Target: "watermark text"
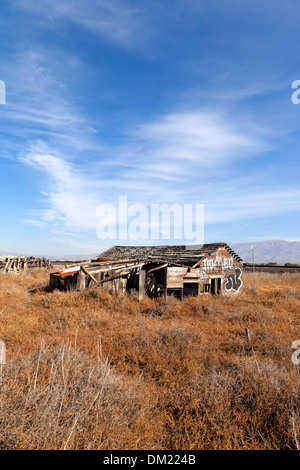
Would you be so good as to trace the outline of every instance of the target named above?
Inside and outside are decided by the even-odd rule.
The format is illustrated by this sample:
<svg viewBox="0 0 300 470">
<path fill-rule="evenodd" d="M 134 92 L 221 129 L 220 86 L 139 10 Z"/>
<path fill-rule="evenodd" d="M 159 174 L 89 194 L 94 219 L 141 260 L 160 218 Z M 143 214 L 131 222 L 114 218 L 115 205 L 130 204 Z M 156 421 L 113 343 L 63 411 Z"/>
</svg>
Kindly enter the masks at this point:
<svg viewBox="0 0 300 470">
<path fill-rule="evenodd" d="M 165 203 L 146 205 L 141 203 L 129 204 L 127 196 L 120 196 L 118 202 L 117 206 L 105 203 L 98 206 L 96 215 L 99 219 L 96 230 L 98 238 L 102 240 L 108 239 L 113 240 L 167 240 L 188 241 L 186 242 L 202 245 L 204 242 L 204 204 L 181 204 L 175 203 L 170 205 Z"/>
</svg>

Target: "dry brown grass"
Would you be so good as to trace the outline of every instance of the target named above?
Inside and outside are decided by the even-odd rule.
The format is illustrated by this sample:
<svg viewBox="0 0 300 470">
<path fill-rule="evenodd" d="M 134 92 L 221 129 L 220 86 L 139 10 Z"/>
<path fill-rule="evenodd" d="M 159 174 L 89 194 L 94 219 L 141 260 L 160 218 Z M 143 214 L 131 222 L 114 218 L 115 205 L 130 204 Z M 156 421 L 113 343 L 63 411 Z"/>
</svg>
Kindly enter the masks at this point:
<svg viewBox="0 0 300 470">
<path fill-rule="evenodd" d="M 291 343 L 300 338 L 300 274 L 282 274 L 248 273 L 244 275 L 244 289 L 237 295 L 206 296 L 198 298 L 174 299 L 145 299 L 139 303 L 134 296 L 113 296 L 104 290 L 95 288 L 85 292 L 44 292 L 50 274 L 40 271 L 33 274 L 0 275 L 0 339 L 5 341 L 7 348 L 7 360 L 0 389 L 0 449 L 229 449 L 296 449 L 300 441 L 299 398 L 299 372 L 291 360 Z"/>
</svg>

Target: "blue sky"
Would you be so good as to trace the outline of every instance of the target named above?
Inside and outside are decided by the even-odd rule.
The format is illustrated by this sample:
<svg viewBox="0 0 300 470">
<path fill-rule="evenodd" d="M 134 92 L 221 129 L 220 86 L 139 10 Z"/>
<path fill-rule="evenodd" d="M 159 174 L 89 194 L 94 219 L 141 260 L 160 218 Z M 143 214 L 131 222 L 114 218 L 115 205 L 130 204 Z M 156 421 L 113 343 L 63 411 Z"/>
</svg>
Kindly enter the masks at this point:
<svg viewBox="0 0 300 470">
<path fill-rule="evenodd" d="M 300 106 L 292 103 L 292 81 L 300 79 L 299 43 L 300 37 L 299 23 L 300 5 L 298 1 L 192 0 L 128 0 L 0 1 L 0 79 L 6 83 L 6 104 L 0 104 L 0 128 L 1 216 L 0 249 L 5 251 L 56 255 L 98 252 L 120 241 L 98 240 L 96 232 L 98 204 L 117 204 L 119 196 L 127 196 L 129 203 L 205 204 L 205 242 L 221 241 L 236 242 L 276 239 L 300 241 L 300 188 L 299 184 Z"/>
</svg>

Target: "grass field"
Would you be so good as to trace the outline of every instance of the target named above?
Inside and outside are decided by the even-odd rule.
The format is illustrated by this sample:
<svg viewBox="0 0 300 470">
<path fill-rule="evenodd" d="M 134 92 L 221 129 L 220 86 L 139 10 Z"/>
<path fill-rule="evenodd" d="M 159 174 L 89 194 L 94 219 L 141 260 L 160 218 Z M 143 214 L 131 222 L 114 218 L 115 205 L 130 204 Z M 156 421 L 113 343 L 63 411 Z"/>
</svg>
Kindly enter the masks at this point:
<svg viewBox="0 0 300 470">
<path fill-rule="evenodd" d="M 7 364 L 3 367 L 0 388 L 0 449 L 161 449 L 165 450 L 228 449 L 296 449 L 300 443 L 299 389 L 299 369 L 292 362 L 292 342 L 300 339 L 300 274 L 244 273 L 244 287 L 239 294 L 185 298 L 182 302 L 173 298 L 155 300 L 147 298 L 140 302 L 132 295 L 114 296 L 98 288 L 77 292 L 45 292 L 50 273 L 42 271 L 31 274 L 0 275 L 0 339 L 7 344 Z"/>
</svg>

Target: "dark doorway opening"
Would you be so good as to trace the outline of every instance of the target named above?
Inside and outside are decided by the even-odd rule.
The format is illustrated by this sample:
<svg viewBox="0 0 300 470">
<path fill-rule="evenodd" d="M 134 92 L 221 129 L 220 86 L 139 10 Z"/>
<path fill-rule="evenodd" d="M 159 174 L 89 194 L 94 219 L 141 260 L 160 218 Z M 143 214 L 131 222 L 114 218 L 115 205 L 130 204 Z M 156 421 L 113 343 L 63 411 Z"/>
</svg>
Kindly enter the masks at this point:
<svg viewBox="0 0 300 470">
<path fill-rule="evenodd" d="M 221 291 L 221 278 L 211 278 L 211 293 L 214 294 L 219 294 Z"/>
</svg>

